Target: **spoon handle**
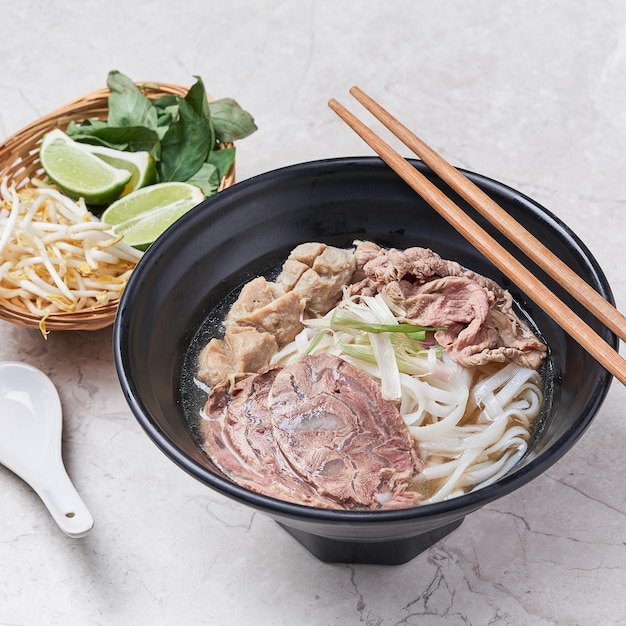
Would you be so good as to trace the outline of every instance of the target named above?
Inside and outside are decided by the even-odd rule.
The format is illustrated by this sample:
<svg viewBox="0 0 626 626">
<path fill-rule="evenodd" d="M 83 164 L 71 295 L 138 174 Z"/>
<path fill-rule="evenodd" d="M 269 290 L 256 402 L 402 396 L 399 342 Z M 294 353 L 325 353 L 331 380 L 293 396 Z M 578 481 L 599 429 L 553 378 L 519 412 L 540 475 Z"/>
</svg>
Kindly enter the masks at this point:
<svg viewBox="0 0 626 626">
<path fill-rule="evenodd" d="M 49 467 L 46 475 L 32 476 L 28 482 L 37 493 L 62 531 L 70 537 L 77 538 L 85 536 L 92 529 L 94 522 L 93 518 L 74 486 L 61 460 Z"/>
</svg>

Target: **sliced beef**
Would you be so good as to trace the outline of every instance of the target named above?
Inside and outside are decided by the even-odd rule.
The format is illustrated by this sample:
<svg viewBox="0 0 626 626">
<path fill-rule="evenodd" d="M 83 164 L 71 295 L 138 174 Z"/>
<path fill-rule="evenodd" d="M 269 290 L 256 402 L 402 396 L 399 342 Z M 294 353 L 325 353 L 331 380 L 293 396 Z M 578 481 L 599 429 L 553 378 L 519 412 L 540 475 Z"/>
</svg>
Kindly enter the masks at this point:
<svg viewBox="0 0 626 626">
<path fill-rule="evenodd" d="M 280 369 L 271 367 L 256 375 L 247 375 L 232 386 L 228 381 L 223 381 L 212 390 L 205 407 L 205 417 L 201 422 L 201 434 L 205 451 L 220 470 L 240 485 L 260 493 L 269 493 L 275 497 L 289 502 L 321 506 L 323 502 L 310 486 L 299 479 L 277 452 L 269 414 L 265 406 L 265 401 L 273 380 Z"/>
<path fill-rule="evenodd" d="M 509 360 L 534 369 L 538 368 L 546 353 L 546 347 L 514 312 L 511 295 L 491 279 L 464 269 L 460 264 L 443 259 L 431 250 L 417 247 L 405 250 L 383 249 L 370 242 L 357 242 L 355 254 L 357 265 L 356 275 L 361 279 L 350 287 L 349 293 L 371 295 L 381 292 L 406 311 L 405 321 L 427 326 L 446 327 L 435 333 L 435 340 L 444 347 L 453 360 L 465 367 Z"/>
<path fill-rule="evenodd" d="M 223 383 L 213 388 L 205 408 L 206 417 L 201 426 L 205 450 L 219 468 L 234 481 L 255 491 L 284 500 L 328 508 L 357 509 L 395 508 L 418 504 L 420 495 L 408 489 L 410 478 L 423 468 L 415 442 L 393 404 L 382 399 L 378 385 L 363 372 L 334 355 L 321 354 L 304 357 L 286 367 L 272 366 L 244 377 L 233 386 Z"/>
<path fill-rule="evenodd" d="M 394 404 L 383 399 L 379 387 L 367 374 L 338 357 L 328 354 L 318 354 L 299 359 L 281 370 L 275 378 L 268 400 L 278 446 L 298 474 L 315 488 L 318 493 L 348 508 L 377 508 L 383 500 L 392 500 L 406 489 L 409 479 L 422 468 L 416 445 Z"/>
</svg>

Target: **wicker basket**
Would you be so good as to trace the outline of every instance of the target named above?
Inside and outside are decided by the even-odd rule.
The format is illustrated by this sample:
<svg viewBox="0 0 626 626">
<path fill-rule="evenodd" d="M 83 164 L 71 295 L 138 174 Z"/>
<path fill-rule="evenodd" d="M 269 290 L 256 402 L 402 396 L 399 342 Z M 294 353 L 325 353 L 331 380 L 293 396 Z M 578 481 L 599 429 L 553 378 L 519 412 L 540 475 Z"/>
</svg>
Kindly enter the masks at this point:
<svg viewBox="0 0 626 626">
<path fill-rule="evenodd" d="M 56 128 L 65 129 L 70 121 L 81 122 L 86 119 L 107 119 L 109 88 L 102 88 L 80 97 L 40 118 L 8 138 L 0 146 L 0 180 L 5 177 L 19 189 L 29 186 L 31 178 L 45 176 L 39 161 L 39 145 L 44 134 Z M 83 309 L 77 312 L 59 312 L 46 317 L 45 328 L 49 330 L 94 330 L 106 327 L 113 323 L 119 302 L 119 298 L 106 304 Z M 41 322 L 41 318 L 20 307 L 0 306 L 0 318 L 22 326 L 38 328 Z M 150 82 L 139 84 L 148 98 L 155 99 L 165 95 L 185 96 L 189 88 L 175 84 Z M 233 165 L 220 184 L 220 190 L 232 185 L 235 181 L 235 165 Z"/>
</svg>

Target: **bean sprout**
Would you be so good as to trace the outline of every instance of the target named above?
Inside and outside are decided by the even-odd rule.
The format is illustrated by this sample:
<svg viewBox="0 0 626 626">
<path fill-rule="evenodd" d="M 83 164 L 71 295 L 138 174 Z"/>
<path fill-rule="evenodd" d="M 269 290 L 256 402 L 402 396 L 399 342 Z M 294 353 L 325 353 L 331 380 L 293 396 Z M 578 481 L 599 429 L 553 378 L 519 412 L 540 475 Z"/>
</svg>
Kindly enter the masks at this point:
<svg viewBox="0 0 626 626">
<path fill-rule="evenodd" d="M 123 242 L 123 237 L 113 233 L 110 227 L 91 214 L 82 200 L 75 202 L 41 181 L 33 180 L 33 186 L 18 190 L 4 178 L 0 183 L 0 305 L 28 311 L 32 315 L 40 317 L 40 327 L 45 338 L 48 332 L 45 328 L 45 320 L 51 315 L 68 312 L 73 313 L 104 305 L 119 299 L 133 269 L 143 253 Z"/>
</svg>

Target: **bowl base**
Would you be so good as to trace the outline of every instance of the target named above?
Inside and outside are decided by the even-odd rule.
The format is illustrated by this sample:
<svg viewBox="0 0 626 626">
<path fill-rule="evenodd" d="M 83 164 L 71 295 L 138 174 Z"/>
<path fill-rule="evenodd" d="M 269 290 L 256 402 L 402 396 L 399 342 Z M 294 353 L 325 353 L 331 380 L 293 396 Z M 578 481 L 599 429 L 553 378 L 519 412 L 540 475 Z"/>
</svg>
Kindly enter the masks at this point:
<svg viewBox="0 0 626 626">
<path fill-rule="evenodd" d="M 396 540 L 371 542 L 337 540 L 305 532 L 278 522 L 278 524 L 312 554 L 321 561 L 331 563 L 353 563 L 383 565 L 399 565 L 407 562 L 432 546 L 459 526 L 464 519 L 463 517 L 449 524 L 415 536 Z"/>
</svg>

